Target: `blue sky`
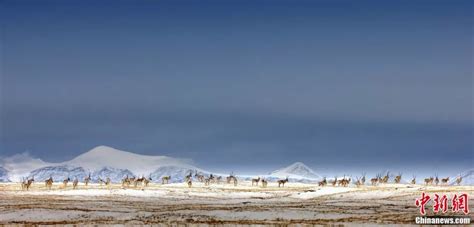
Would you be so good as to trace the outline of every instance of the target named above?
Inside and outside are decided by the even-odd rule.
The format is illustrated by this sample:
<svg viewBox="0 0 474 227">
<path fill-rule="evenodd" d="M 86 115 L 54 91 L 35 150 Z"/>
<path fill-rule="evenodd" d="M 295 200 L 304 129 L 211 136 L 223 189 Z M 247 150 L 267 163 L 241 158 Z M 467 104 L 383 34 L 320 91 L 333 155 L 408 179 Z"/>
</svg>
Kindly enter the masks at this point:
<svg viewBox="0 0 474 227">
<path fill-rule="evenodd" d="M 98 145 L 106 145 L 143 154 L 155 154 L 194 159 L 199 165 L 217 169 L 270 169 L 301 160 L 312 168 L 381 168 L 396 167 L 464 169 L 473 167 L 473 161 L 472 4 L 468 1 L 140 1 L 43 1 L 1 1 L 1 141 L 0 154 L 6 156 L 27 151 L 32 155 L 50 161 L 67 160 Z"/>
</svg>

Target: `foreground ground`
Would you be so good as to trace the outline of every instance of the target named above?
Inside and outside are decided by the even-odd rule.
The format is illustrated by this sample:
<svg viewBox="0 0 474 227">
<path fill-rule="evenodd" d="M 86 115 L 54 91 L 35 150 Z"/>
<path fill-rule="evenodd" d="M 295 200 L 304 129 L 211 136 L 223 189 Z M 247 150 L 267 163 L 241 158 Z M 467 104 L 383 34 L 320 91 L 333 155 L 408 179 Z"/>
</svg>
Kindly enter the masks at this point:
<svg viewBox="0 0 474 227">
<path fill-rule="evenodd" d="M 0 184 L 0 224 L 152 224 L 156 223 L 175 224 L 222 224 L 226 225 L 243 224 L 361 224 L 367 223 L 378 224 L 414 224 L 415 217 L 419 215 L 419 209 L 414 205 L 415 199 L 421 196 L 421 192 L 447 194 L 449 198 L 452 194 L 466 193 L 470 196 L 469 203 L 474 204 L 473 198 L 474 186 L 435 186 L 425 187 L 420 185 L 390 184 L 374 187 L 370 186 L 356 187 L 318 187 L 312 184 L 290 183 L 284 188 L 279 188 L 274 184 L 270 183 L 268 188 L 252 187 L 249 182 L 243 182 L 238 186 L 224 184 L 205 186 L 196 182 L 191 189 L 182 183 L 165 185 L 153 184 L 144 189 L 122 189 L 120 185 L 113 185 L 110 189 L 94 184 L 87 187 L 80 185 L 79 189 L 73 190 L 70 186 L 65 189 L 55 184 L 52 190 L 46 190 L 43 183 L 34 184 L 29 191 L 21 191 L 19 184 L 10 183 Z M 427 208 L 428 216 L 432 213 L 431 204 Z"/>
</svg>

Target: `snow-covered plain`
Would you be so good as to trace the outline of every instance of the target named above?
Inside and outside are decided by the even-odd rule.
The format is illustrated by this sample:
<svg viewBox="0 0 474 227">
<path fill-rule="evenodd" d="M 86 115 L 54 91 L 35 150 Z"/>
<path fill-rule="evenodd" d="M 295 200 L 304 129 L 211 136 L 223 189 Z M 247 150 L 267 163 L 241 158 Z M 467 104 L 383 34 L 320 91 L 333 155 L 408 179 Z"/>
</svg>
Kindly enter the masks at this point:
<svg viewBox="0 0 474 227">
<path fill-rule="evenodd" d="M 431 186 L 400 184 L 387 184 L 378 186 L 320 187 L 314 184 L 290 182 L 283 188 L 272 182 L 265 188 L 258 186 L 252 186 L 250 181 L 245 181 L 236 186 L 232 184 L 213 184 L 209 186 L 195 181 L 190 189 L 185 183 L 174 183 L 165 185 L 152 183 L 148 187 L 124 188 L 119 184 L 114 184 L 109 187 L 93 184 L 87 186 L 80 184 L 77 190 L 70 185 L 65 188 L 60 184 L 54 184 L 52 190 L 46 190 L 44 183 L 35 183 L 29 191 L 22 191 L 19 183 L 0 183 L 0 224 L 142 224 L 155 224 L 159 223 L 170 224 L 203 225 L 225 224 L 229 225 L 242 224 L 368 224 L 413 224 L 415 216 L 419 215 L 418 209 L 414 204 L 415 199 L 421 196 L 422 191 L 429 193 L 440 192 L 450 195 L 454 193 L 464 193 L 473 194 L 474 186 Z M 471 196 L 468 203 L 474 204 Z"/>
</svg>

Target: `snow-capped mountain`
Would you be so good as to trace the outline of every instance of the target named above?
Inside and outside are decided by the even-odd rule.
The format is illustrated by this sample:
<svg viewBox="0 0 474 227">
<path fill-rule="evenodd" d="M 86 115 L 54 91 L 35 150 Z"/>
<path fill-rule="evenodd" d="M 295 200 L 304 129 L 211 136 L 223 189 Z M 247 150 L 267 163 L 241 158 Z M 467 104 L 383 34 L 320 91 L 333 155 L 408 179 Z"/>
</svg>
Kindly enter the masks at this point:
<svg viewBox="0 0 474 227">
<path fill-rule="evenodd" d="M 61 166 L 48 166 L 37 169 L 32 171 L 28 176 L 28 178 L 33 178 L 34 176 L 35 181 L 43 181 L 51 177 L 56 181 L 61 181 L 65 179 L 69 178 L 72 180 L 76 178 L 81 180 L 85 178 L 86 177 L 88 173 L 81 167 L 76 167 L 64 165 L 59 165 Z"/>
<path fill-rule="evenodd" d="M 65 163 L 72 166 L 80 166 L 87 170 L 93 171 L 97 171 L 105 167 L 109 167 L 117 169 L 126 169 L 134 173 L 135 175 L 144 176 L 148 175 L 157 169 L 162 166 L 175 166 L 194 169 L 195 167 L 186 161 L 185 160 L 164 156 L 156 156 L 142 155 L 120 150 L 105 146 L 99 146 Z"/>
<path fill-rule="evenodd" d="M 135 175 L 134 173 L 127 169 L 120 169 L 109 167 L 105 167 L 101 169 L 92 173 L 91 178 L 93 182 L 98 182 L 99 179 L 105 180 L 108 178 L 110 178 L 112 182 L 116 183 L 121 182 L 121 180 L 127 176 L 131 177 Z"/>
<path fill-rule="evenodd" d="M 10 181 L 8 177 L 8 172 L 5 168 L 1 167 L 0 168 L 0 182 L 8 182 Z"/>
<path fill-rule="evenodd" d="M 99 178 L 104 180 L 108 177 L 114 182 L 120 182 L 125 176 L 134 177 L 151 177 L 153 182 L 161 182 L 162 176 L 171 176 L 170 182 L 182 182 L 185 176 L 190 173 L 194 176 L 196 172 L 207 176 L 211 173 L 192 165 L 189 161 L 165 156 L 158 156 L 142 155 L 116 149 L 111 147 L 103 146 L 98 146 L 89 151 L 82 154 L 71 160 L 58 163 L 51 163 L 45 162 L 40 159 L 33 158 L 27 154 L 21 154 L 6 158 L 0 159 L 0 166 L 3 166 L 4 170 L 0 169 L 0 181 L 7 180 L 18 182 L 27 177 L 34 177 L 36 181 L 43 181 L 51 177 L 57 182 L 69 178 L 72 180 L 76 178 L 81 181 L 90 174 L 93 182 L 97 182 Z M 315 181 L 322 178 L 303 163 L 297 162 L 287 167 L 274 171 L 267 175 L 260 175 L 271 181 L 284 178 L 289 177 L 290 181 Z M 251 176 L 236 176 L 243 179 L 252 178 Z M 225 175 L 213 173 L 215 175 Z"/>
<path fill-rule="evenodd" d="M 474 169 L 471 169 L 455 176 L 450 177 L 450 185 L 456 185 L 456 181 L 457 177 L 461 176 L 462 178 L 461 185 L 474 185 Z"/>
<path fill-rule="evenodd" d="M 161 182 L 161 178 L 164 176 L 171 176 L 170 182 L 181 182 L 184 180 L 185 176 L 191 173 L 194 178 L 194 176 L 197 170 L 199 174 L 202 174 L 206 176 L 210 173 L 208 173 L 199 169 L 186 167 L 174 166 L 162 166 L 155 170 L 150 176 L 154 182 Z"/>
<path fill-rule="evenodd" d="M 287 177 L 291 180 L 296 180 L 294 181 L 303 180 L 318 180 L 322 178 L 321 176 L 316 173 L 310 168 L 304 164 L 300 162 L 296 162 L 284 168 L 269 173 L 268 177 L 273 178 L 271 177 L 283 179 Z"/>
<path fill-rule="evenodd" d="M 27 153 L 23 153 L 21 154 L 17 154 L 13 156 L 0 159 L 0 166 L 7 170 L 9 180 L 16 182 L 21 181 L 22 178 L 28 176 L 30 172 L 36 169 L 55 164 L 45 162 L 40 159 L 33 158 Z"/>
<path fill-rule="evenodd" d="M 205 171 L 196 167 L 185 160 L 164 156 L 156 156 L 142 155 L 120 150 L 105 146 L 99 146 L 87 152 L 80 155 L 69 161 L 58 163 L 51 163 L 45 162 L 40 159 L 31 158 L 28 154 L 21 154 L 6 158 L 0 159 L 0 165 L 4 167 L 10 180 L 19 181 L 26 177 L 35 177 L 35 180 L 40 181 L 45 180 L 52 176 L 55 181 L 68 178 L 72 179 L 76 178 L 83 180 L 86 175 L 91 174 L 92 181 L 97 181 L 99 177 L 105 180 L 108 176 L 114 182 L 119 182 L 126 176 L 154 176 L 156 181 L 160 180 L 161 176 L 168 175 L 174 175 L 174 179 L 181 179 L 185 176 L 178 176 L 182 173 L 190 170 L 207 173 Z"/>
</svg>

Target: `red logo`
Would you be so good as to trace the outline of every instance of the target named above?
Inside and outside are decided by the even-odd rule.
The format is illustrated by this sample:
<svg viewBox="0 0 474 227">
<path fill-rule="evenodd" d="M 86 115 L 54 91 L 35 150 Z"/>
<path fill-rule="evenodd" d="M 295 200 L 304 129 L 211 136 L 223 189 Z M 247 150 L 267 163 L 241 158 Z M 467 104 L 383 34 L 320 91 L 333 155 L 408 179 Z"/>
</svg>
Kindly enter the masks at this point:
<svg viewBox="0 0 474 227">
<path fill-rule="evenodd" d="M 469 214 L 468 195 L 464 193 L 456 196 L 456 193 L 451 200 L 452 212 L 456 213 L 461 211 L 465 214 Z M 435 192 L 433 200 L 433 212 L 437 214 L 440 210 L 445 214 L 448 210 L 448 197 L 445 195 L 440 195 Z M 427 204 L 431 199 L 431 197 L 423 192 L 422 193 L 421 197 L 416 199 L 415 205 L 420 208 L 420 214 L 425 215 L 426 213 L 425 208 Z"/>
</svg>

